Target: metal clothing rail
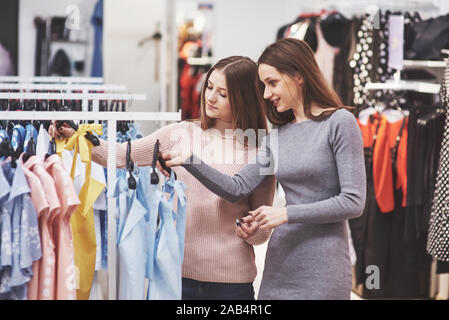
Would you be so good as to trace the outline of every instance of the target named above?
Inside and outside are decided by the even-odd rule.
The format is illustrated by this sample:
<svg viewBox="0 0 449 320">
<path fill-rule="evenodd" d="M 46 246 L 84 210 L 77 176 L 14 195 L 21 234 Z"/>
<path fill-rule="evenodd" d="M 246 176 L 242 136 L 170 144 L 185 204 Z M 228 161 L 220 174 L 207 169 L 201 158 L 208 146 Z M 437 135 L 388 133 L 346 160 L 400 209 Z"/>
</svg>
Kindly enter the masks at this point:
<svg viewBox="0 0 449 320">
<path fill-rule="evenodd" d="M 87 84 L 71 84 L 63 83 L 59 84 L 31 83 L 0 83 L 0 90 L 71 90 L 104 91 L 119 91 L 123 92 L 127 90 L 127 87 L 123 85 L 119 85 L 109 84 L 105 85 L 101 84 L 97 85 Z"/>
<path fill-rule="evenodd" d="M 10 111 L 2 111 L 0 114 L 0 119 L 11 120 L 64 120 L 68 119 L 77 120 L 107 120 L 108 126 L 108 142 L 108 157 L 107 161 L 108 189 L 112 188 L 112 184 L 116 179 L 116 138 L 117 120 L 132 120 L 155 121 L 181 121 L 181 112 L 47 112 L 25 111 L 20 112 Z M 116 300 L 117 296 L 117 266 L 116 237 L 116 221 L 117 211 L 115 198 L 109 197 L 107 198 L 108 205 L 108 300 Z"/>
<path fill-rule="evenodd" d="M 101 112 L 92 112 L 70 111 L 66 112 L 50 111 L 22 111 L 18 112 L 12 111 L 2 111 L 0 114 L 0 120 L 65 120 L 69 119 L 76 120 L 97 120 L 130 121 L 180 121 L 181 117 L 181 111 L 177 112 Z"/>
<path fill-rule="evenodd" d="M 392 81 L 388 81 L 384 83 L 366 83 L 364 87 L 368 90 L 393 90 L 397 91 L 404 90 L 414 91 L 424 93 L 435 94 L 439 93 L 440 88 L 440 84 L 430 83 L 420 81 L 402 80 L 398 81 L 394 80 Z"/>
<path fill-rule="evenodd" d="M 82 107 L 83 111 L 87 112 L 88 101 L 91 100 L 93 101 L 93 111 L 99 111 L 99 100 L 128 100 L 132 101 L 137 100 L 146 100 L 146 94 L 135 94 L 113 93 L 43 93 L 21 92 L 18 93 L 14 92 L 2 92 L 0 95 L 0 99 L 7 99 L 5 100 L 14 99 L 43 100 L 83 100 Z"/>
<path fill-rule="evenodd" d="M 22 92 L 2 92 L 0 95 L 0 99 L 27 99 L 31 100 L 35 99 L 46 100 L 80 100 L 84 99 L 91 100 L 146 100 L 146 95 L 142 94 L 104 93 L 44 93 Z"/>
<path fill-rule="evenodd" d="M 42 83 L 75 83 L 82 84 L 80 83 L 91 84 L 103 84 L 104 82 L 103 77 L 66 77 L 44 76 L 29 77 L 15 76 L 0 76 L 0 82 L 5 82 L 16 83 L 14 82 L 23 83 L 31 83 L 35 82 Z"/>
</svg>

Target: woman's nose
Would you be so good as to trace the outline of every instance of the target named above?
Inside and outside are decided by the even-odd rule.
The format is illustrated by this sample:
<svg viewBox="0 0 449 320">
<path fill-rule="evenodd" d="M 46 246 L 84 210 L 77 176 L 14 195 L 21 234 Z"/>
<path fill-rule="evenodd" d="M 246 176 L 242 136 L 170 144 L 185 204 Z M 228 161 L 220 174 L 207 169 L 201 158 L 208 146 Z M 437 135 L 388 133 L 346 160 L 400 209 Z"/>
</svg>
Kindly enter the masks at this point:
<svg viewBox="0 0 449 320">
<path fill-rule="evenodd" d="M 265 86 L 263 97 L 265 99 L 269 99 L 269 96 L 270 98 L 272 94 L 270 90 L 266 87 Z"/>
<path fill-rule="evenodd" d="M 212 103 L 216 101 L 216 96 L 214 92 L 210 93 L 207 97 L 206 95 L 206 101 L 208 102 L 212 102 Z"/>
</svg>

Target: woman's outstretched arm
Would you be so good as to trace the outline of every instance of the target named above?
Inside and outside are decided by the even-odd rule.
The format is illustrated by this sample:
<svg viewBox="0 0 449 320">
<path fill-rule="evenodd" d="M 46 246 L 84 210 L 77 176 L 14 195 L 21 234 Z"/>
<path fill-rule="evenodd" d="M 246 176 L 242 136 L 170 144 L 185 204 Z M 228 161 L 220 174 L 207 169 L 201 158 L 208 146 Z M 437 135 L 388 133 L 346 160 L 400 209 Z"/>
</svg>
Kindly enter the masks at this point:
<svg viewBox="0 0 449 320">
<path fill-rule="evenodd" d="M 211 167 L 205 163 L 199 158 L 193 154 L 185 161 L 180 162 L 168 155 L 164 155 L 166 159 L 171 159 L 166 163 L 169 166 L 181 165 L 211 191 L 230 202 L 236 202 L 244 198 L 252 192 L 268 177 L 275 173 L 270 169 L 273 165 L 273 159 L 267 139 L 269 135 L 263 141 L 258 151 L 256 157 L 249 162 L 246 166 L 233 176 L 226 175 Z"/>
</svg>

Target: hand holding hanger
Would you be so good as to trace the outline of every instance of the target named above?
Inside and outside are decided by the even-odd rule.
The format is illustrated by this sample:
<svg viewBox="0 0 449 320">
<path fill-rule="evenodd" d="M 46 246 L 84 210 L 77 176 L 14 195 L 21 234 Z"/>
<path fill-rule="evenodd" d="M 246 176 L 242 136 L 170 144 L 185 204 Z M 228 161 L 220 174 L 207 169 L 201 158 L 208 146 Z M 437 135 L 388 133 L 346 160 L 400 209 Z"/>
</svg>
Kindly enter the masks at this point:
<svg viewBox="0 0 449 320">
<path fill-rule="evenodd" d="M 166 167 L 170 168 L 176 166 L 180 166 L 186 163 L 188 159 L 192 156 L 192 154 L 189 150 L 188 152 L 182 151 L 173 151 L 168 153 L 162 154 L 161 158 L 165 163 Z"/>
<path fill-rule="evenodd" d="M 71 127 L 68 123 L 64 122 L 56 121 L 52 121 L 48 131 L 50 136 L 55 139 L 60 139 L 69 138 L 77 131 Z"/>
<path fill-rule="evenodd" d="M 58 121 L 52 121 L 52 122 L 49 128 L 49 134 L 52 138 L 57 139 L 61 139 L 68 138 L 72 137 L 75 132 L 77 131 L 77 127 L 69 121 L 62 121 L 56 120 Z M 100 144 L 99 139 L 95 136 L 89 132 L 88 131 L 85 135 L 85 137 L 95 146 L 99 146 Z"/>
<path fill-rule="evenodd" d="M 256 233 L 259 228 L 259 224 L 256 222 L 252 216 L 247 216 L 247 217 L 239 219 L 236 220 L 236 225 L 235 232 L 237 236 L 243 239 L 246 239 L 252 236 Z"/>
<path fill-rule="evenodd" d="M 153 170 L 157 165 L 157 167 L 162 174 L 167 177 L 170 177 L 171 173 L 171 171 L 170 166 L 167 166 L 163 155 L 160 151 L 160 143 L 158 139 L 155 144 L 154 150 L 153 153 Z M 156 176 L 155 176 L 151 179 L 155 179 L 153 180 L 156 181 Z M 176 172 L 175 174 L 175 179 L 177 179 Z"/>
</svg>

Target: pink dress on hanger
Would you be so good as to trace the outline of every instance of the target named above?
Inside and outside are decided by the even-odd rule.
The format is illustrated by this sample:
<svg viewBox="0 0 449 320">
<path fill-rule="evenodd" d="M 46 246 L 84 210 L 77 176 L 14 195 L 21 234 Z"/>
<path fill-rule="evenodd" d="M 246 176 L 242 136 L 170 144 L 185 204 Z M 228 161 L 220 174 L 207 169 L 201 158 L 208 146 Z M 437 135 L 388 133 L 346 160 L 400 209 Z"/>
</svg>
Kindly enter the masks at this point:
<svg viewBox="0 0 449 320">
<path fill-rule="evenodd" d="M 332 46 L 325 40 L 320 24 L 316 22 L 315 29 L 317 37 L 317 49 L 314 55 L 317 63 L 319 67 L 325 78 L 330 86 L 333 86 L 333 81 L 334 63 L 335 57 L 339 52 L 340 49 Z"/>
<path fill-rule="evenodd" d="M 41 181 L 44 191 L 49 204 L 49 211 L 47 214 L 40 216 L 39 223 L 41 238 L 41 243 L 43 255 L 40 261 L 38 279 L 38 300 L 55 300 L 56 264 L 55 247 L 52 232 L 52 221 L 60 212 L 61 205 L 57 195 L 54 181 L 50 174 L 46 171 L 41 163 L 36 156 L 31 156 L 24 164 L 24 166 L 35 174 Z"/>
<path fill-rule="evenodd" d="M 50 206 L 47 199 L 44 189 L 40 180 L 34 173 L 30 171 L 27 165 L 22 162 L 22 156 L 17 162 L 22 168 L 26 177 L 28 183 L 31 190 L 31 199 L 36 212 L 38 216 L 39 224 L 39 228 L 40 228 L 42 217 L 48 216 Z M 33 266 L 32 270 L 33 274 L 31 279 L 28 285 L 28 289 L 27 296 L 28 300 L 35 300 L 39 299 L 39 268 L 41 259 L 33 262 Z M 44 247 L 42 244 L 42 232 L 41 234 L 42 256 L 43 258 L 44 254 Z"/>
<path fill-rule="evenodd" d="M 50 173 L 54 180 L 56 188 L 56 192 L 61 204 L 61 209 L 60 213 L 55 219 L 53 225 L 53 232 L 56 248 L 57 263 L 56 276 L 56 300 L 76 300 L 76 287 L 75 280 L 76 270 L 74 260 L 74 253 L 72 233 L 70 222 L 71 215 L 75 212 L 80 203 L 79 199 L 74 188 L 73 183 L 60 158 L 56 155 L 52 155 L 45 161 L 44 166 L 46 170 Z"/>
</svg>

